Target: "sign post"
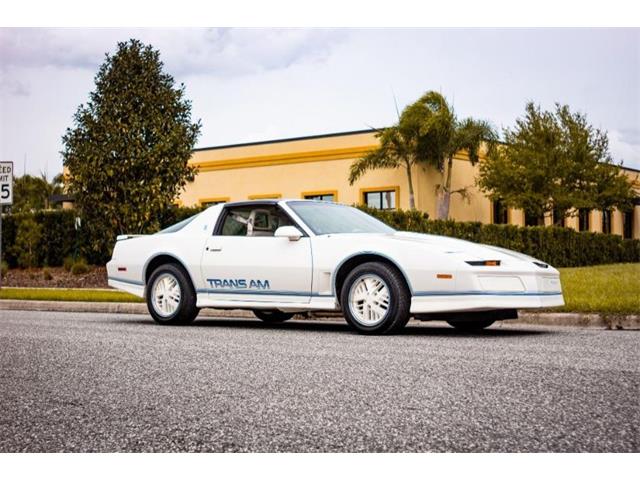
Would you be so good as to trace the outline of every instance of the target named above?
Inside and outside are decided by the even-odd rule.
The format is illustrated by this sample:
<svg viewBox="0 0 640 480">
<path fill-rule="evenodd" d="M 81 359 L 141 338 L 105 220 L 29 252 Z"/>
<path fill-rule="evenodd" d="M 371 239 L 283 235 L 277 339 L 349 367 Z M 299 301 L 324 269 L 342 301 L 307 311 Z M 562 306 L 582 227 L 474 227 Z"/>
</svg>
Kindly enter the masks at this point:
<svg viewBox="0 0 640 480">
<path fill-rule="evenodd" d="M 0 266 L 2 262 L 2 207 L 6 205 L 13 205 L 13 162 L 0 162 Z M 2 276 L 0 271 L 0 289 L 2 286 Z"/>
</svg>

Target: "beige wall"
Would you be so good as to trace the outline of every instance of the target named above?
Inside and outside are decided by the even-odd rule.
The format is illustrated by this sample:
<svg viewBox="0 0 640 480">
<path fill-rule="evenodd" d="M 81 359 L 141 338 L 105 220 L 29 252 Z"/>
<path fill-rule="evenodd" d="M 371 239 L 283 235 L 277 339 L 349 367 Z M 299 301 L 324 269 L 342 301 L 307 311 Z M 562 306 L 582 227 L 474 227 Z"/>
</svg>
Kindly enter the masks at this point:
<svg viewBox="0 0 640 480">
<path fill-rule="evenodd" d="M 276 194 L 281 198 L 302 198 L 303 192 L 337 191 L 337 202 L 349 204 L 359 203 L 359 189 L 370 187 L 399 187 L 400 198 L 399 207 L 408 208 L 408 194 L 406 186 L 406 175 L 400 170 L 379 170 L 367 174 L 366 178 L 353 187 L 348 185 L 347 172 L 353 159 L 344 159 L 301 164 L 279 165 L 201 172 L 180 198 L 185 205 L 197 204 L 200 200 L 212 198 L 227 198 L 231 201 L 245 200 L 251 197 Z"/>
<path fill-rule="evenodd" d="M 200 169 L 196 179 L 186 187 L 179 200 L 180 204 L 188 206 L 213 201 L 236 201 L 276 195 L 280 198 L 303 198 L 304 194 L 325 192 L 337 194 L 337 202 L 347 204 L 362 203 L 362 190 L 379 188 L 396 189 L 398 195 L 397 206 L 403 209 L 409 208 L 409 196 L 406 172 L 402 169 L 389 169 L 370 171 L 351 187 L 348 182 L 349 167 L 353 161 L 378 145 L 377 139 L 371 131 L 293 140 L 195 150 L 190 163 Z M 466 187 L 471 195 L 468 201 L 456 194 L 451 199 L 450 218 L 460 221 L 479 221 L 490 224 L 492 213 L 491 203 L 476 187 L 477 166 L 472 166 L 465 155 L 461 154 L 454 159 L 452 190 Z M 442 182 L 442 177 L 436 169 L 415 166 L 412 171 L 417 208 L 427 212 L 433 218 L 436 213 L 436 186 Z M 510 224 L 524 225 L 524 216 L 521 210 L 509 209 Z M 601 213 L 595 210 L 591 214 L 591 231 L 601 231 Z M 622 234 L 622 213 L 613 212 L 613 233 Z M 635 206 L 634 238 L 640 238 L 640 206 Z M 624 171 L 635 181 L 640 193 L 639 173 L 628 170 Z M 575 216 L 568 219 L 568 226 L 578 229 L 578 220 Z"/>
<path fill-rule="evenodd" d="M 407 176 L 403 169 L 389 169 L 370 171 L 351 187 L 348 182 L 349 168 L 352 162 L 377 145 L 377 141 L 372 132 L 360 134 L 203 150 L 195 151 L 191 163 L 200 169 L 194 182 L 188 185 L 179 201 L 184 205 L 194 205 L 205 201 L 224 200 L 235 201 L 257 196 L 277 194 L 282 198 L 302 198 L 306 192 L 337 192 L 337 200 L 342 203 L 353 204 L 362 202 L 362 190 L 381 188 L 395 188 L 398 192 L 398 207 L 405 209 L 409 208 L 409 196 Z M 491 222 L 491 202 L 475 188 L 475 169 L 462 154 L 454 160 L 453 189 L 468 187 L 471 194 L 469 201 L 456 194 L 452 198 L 450 210 L 452 219 Z M 436 204 L 436 187 L 442 180 L 440 173 L 435 169 L 415 166 L 412 171 L 416 202 L 416 207 L 434 216 Z"/>
</svg>

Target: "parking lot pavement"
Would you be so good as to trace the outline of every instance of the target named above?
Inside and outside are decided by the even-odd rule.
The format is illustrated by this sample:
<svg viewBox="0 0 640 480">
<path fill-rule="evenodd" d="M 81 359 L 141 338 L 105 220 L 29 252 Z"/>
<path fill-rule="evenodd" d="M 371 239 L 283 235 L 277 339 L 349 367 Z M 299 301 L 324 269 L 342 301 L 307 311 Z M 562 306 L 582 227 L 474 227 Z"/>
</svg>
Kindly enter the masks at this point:
<svg viewBox="0 0 640 480">
<path fill-rule="evenodd" d="M 0 312 L 0 451 L 638 451 L 640 446 L 640 332 L 511 325 L 494 326 L 482 334 L 461 334 L 441 324 L 411 324 L 402 335 L 387 337 L 368 337 L 352 333 L 344 323 L 300 321 L 271 326 L 253 320 L 205 319 L 187 327 L 157 327 L 147 316 L 131 315 L 5 311 Z"/>
</svg>

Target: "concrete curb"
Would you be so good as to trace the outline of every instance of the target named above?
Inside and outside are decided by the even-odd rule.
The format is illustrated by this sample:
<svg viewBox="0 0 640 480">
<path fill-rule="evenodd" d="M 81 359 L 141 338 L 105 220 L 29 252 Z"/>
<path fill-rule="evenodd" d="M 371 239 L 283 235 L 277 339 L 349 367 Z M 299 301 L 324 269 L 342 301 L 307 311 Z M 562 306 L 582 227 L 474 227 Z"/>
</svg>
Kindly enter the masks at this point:
<svg viewBox="0 0 640 480">
<path fill-rule="evenodd" d="M 56 301 L 16 300 L 0 300 L 0 310 L 48 311 L 65 312 L 80 312 L 103 313 L 126 314 L 148 314 L 146 303 L 95 302 Z M 201 310 L 200 315 L 207 317 L 237 317 L 255 318 L 251 312 L 243 310 L 218 310 L 206 308 Z"/>
<path fill-rule="evenodd" d="M 584 327 L 592 327 L 608 329 L 640 329 L 640 315 L 601 314 L 597 313 L 567 313 L 559 312 L 555 313 L 545 312 L 519 312 L 519 319 L 514 322 L 526 324 Z"/>
<path fill-rule="evenodd" d="M 520 312 L 519 320 L 508 321 L 510 323 L 516 323 L 536 325 L 584 327 L 610 329 L 640 329 L 640 315 L 612 315 L 585 313 Z M 142 303 L 92 302 L 0 300 L 0 310 L 46 311 L 67 312 L 81 312 L 127 314 L 148 314 L 146 304 Z M 251 311 L 241 310 L 221 310 L 206 308 L 201 311 L 200 316 L 207 317 L 230 318 L 255 318 Z M 342 318 L 340 314 L 329 312 L 318 312 L 299 318 L 310 318 L 316 320 L 336 320 Z"/>
</svg>

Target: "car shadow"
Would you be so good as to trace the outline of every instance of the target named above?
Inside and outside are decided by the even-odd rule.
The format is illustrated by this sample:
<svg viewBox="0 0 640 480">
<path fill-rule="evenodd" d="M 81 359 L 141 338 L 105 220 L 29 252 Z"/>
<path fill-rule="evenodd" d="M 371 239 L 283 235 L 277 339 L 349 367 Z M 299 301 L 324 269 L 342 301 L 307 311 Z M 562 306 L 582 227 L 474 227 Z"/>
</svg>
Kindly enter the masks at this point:
<svg viewBox="0 0 640 480">
<path fill-rule="evenodd" d="M 259 320 L 249 319 L 215 318 L 209 317 L 197 319 L 193 324 L 173 328 L 229 328 L 283 331 L 341 332 L 361 336 L 356 332 L 345 322 L 338 319 L 329 321 L 309 320 L 294 320 L 276 324 L 268 324 Z M 412 323 L 395 335 L 402 336 L 434 336 L 457 337 L 502 337 L 548 335 L 556 333 L 548 329 L 540 329 L 533 326 L 498 324 L 478 332 L 463 332 L 448 326 L 442 322 Z M 155 325 L 150 318 L 146 320 L 118 319 L 120 323 Z M 159 328 L 168 328 L 159 326 Z"/>
</svg>

